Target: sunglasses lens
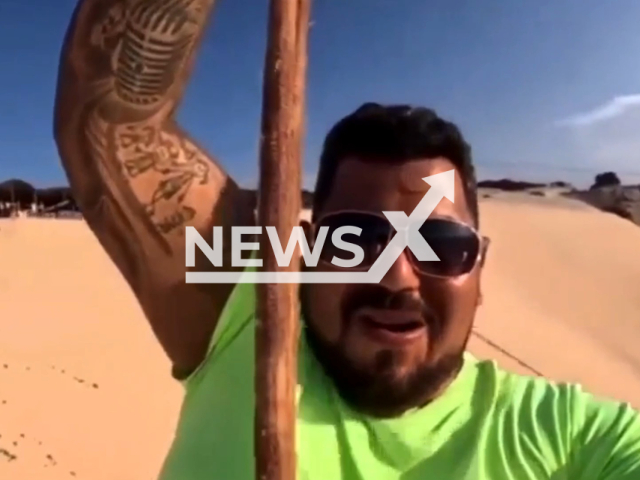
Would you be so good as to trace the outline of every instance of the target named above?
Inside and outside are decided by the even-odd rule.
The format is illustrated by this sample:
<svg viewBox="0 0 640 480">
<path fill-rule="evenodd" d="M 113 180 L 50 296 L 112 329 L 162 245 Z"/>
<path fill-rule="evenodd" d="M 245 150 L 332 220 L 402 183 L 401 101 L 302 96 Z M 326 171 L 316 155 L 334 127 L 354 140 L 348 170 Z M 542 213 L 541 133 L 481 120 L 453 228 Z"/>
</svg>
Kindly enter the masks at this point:
<svg viewBox="0 0 640 480">
<path fill-rule="evenodd" d="M 320 258 L 323 262 L 330 263 L 334 260 L 352 260 L 355 254 L 350 250 L 350 244 L 364 251 L 364 259 L 355 269 L 368 270 L 384 250 L 391 238 L 397 232 L 384 217 L 362 212 L 344 212 L 330 215 L 321 219 L 317 225 L 316 243 L 320 235 L 324 237 Z M 419 261 L 407 248 L 407 252 L 418 269 L 424 274 L 445 277 L 453 277 L 469 273 L 475 266 L 480 250 L 480 240 L 475 231 L 466 225 L 445 219 L 429 219 L 420 228 L 420 233 L 438 257 L 440 261 Z M 327 234 L 321 233 L 324 229 Z"/>
<path fill-rule="evenodd" d="M 426 221 L 420 229 L 421 234 L 440 260 L 438 261 L 420 261 L 412 256 L 419 270 L 426 274 L 448 277 L 453 277 L 469 273 L 475 265 L 480 251 L 480 241 L 474 230 L 467 226 L 456 222 L 440 219 L 431 219 Z"/>
<path fill-rule="evenodd" d="M 349 246 L 340 244 L 339 239 L 333 237 L 335 233 L 340 234 L 341 240 L 360 248 L 364 251 L 364 260 L 355 268 L 362 269 L 368 269 L 375 261 L 388 243 L 391 234 L 392 228 L 385 218 L 370 214 L 355 212 L 345 212 L 327 216 L 318 223 L 318 232 L 326 228 L 327 232 L 320 257 L 322 261 L 329 263 L 335 258 L 341 260 L 350 260 L 354 258 L 354 254 L 348 250 Z M 344 233 L 340 228 L 349 227 L 359 229 L 359 233 Z"/>
</svg>

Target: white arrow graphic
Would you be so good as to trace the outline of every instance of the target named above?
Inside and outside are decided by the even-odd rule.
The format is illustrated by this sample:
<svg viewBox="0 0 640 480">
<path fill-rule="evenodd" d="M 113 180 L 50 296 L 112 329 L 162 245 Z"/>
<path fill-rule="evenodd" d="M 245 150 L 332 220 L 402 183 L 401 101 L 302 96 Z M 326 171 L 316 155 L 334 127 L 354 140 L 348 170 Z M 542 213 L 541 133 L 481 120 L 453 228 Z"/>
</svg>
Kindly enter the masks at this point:
<svg viewBox="0 0 640 480">
<path fill-rule="evenodd" d="M 264 272 L 252 270 L 247 270 L 243 272 L 186 272 L 186 283 L 346 283 L 356 283 L 360 284 L 380 282 L 404 249 L 409 248 L 420 261 L 439 261 L 438 257 L 418 231 L 442 199 L 446 198 L 454 203 L 454 169 L 449 171 L 422 178 L 431 187 L 408 217 L 403 211 L 388 211 L 383 213 L 397 232 L 369 270 L 365 272 L 346 272 L 342 271 L 324 272 Z"/>
<path fill-rule="evenodd" d="M 372 277 L 368 283 L 379 283 L 405 248 L 409 247 L 420 261 L 439 261 L 438 257 L 419 232 L 420 228 L 442 199 L 444 197 L 454 202 L 454 169 L 446 172 L 423 178 L 431 187 L 408 217 L 403 211 L 382 212 L 397 231 L 397 232 L 366 275 Z"/>
</svg>

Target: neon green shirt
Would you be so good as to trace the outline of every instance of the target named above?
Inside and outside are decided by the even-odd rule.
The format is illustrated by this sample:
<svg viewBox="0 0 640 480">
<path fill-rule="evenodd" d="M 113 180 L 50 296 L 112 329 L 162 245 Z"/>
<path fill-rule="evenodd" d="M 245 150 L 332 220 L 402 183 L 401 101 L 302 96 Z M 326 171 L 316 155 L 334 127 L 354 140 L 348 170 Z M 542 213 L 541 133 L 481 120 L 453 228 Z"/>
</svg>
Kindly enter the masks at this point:
<svg viewBox="0 0 640 480">
<path fill-rule="evenodd" d="M 302 340 L 299 355 L 297 442 L 299 480 L 523 480 L 546 479 L 589 480 L 640 480 L 640 416 L 627 405 L 597 400 L 576 386 L 551 384 L 543 379 L 522 377 L 502 371 L 492 362 L 480 362 L 468 355 L 462 372 L 442 397 L 423 409 L 409 412 L 400 418 L 385 421 L 366 418 L 351 410 L 343 402 Z M 185 383 L 186 393 L 175 438 L 160 476 L 160 480 L 254 480 L 253 433 L 254 403 L 254 284 L 238 284 L 229 300 L 212 341 L 216 346 L 202 365 Z"/>
</svg>

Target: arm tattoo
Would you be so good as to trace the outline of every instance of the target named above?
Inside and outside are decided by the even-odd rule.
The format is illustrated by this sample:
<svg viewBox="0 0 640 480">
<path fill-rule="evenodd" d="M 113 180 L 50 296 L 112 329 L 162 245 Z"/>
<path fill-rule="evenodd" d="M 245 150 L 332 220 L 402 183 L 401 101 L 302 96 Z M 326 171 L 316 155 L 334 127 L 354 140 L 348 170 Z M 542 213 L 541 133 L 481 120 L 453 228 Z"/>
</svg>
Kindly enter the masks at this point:
<svg viewBox="0 0 640 480">
<path fill-rule="evenodd" d="M 143 0 L 134 4 L 126 10 L 123 18 L 120 8 L 115 13 L 127 23 L 113 56 L 115 75 L 115 90 L 119 98 L 134 105 L 154 105 L 164 100 L 169 89 L 173 86 L 177 76 L 181 71 L 194 44 L 203 22 L 200 0 Z"/>
<path fill-rule="evenodd" d="M 193 186 L 208 184 L 210 164 L 201 154 L 197 147 L 184 137 L 172 133 L 147 127 L 117 126 L 116 141 L 116 157 L 125 159 L 123 163 L 125 175 L 132 179 L 153 176 L 158 178 L 156 187 L 143 202 L 147 215 L 156 220 L 156 227 L 163 233 L 168 233 L 184 225 L 195 217 L 195 208 L 184 204 L 187 194 Z M 181 207 L 163 214 L 163 205 L 173 205 L 177 202 Z"/>
<path fill-rule="evenodd" d="M 222 181 L 223 172 L 192 142 L 168 121 L 184 89 L 189 65 L 214 0 L 83 0 L 65 53 L 90 94 L 80 124 L 84 134 L 81 142 L 104 180 L 102 188 L 90 191 L 83 190 L 88 211 L 108 206 L 111 214 L 116 214 L 120 223 L 132 233 L 144 229 L 168 255 L 172 252 L 167 235 L 180 232 L 182 227 L 197 217 L 196 205 L 190 203 L 189 194 L 201 186 L 205 187 L 214 180 Z"/>
<path fill-rule="evenodd" d="M 153 111 L 169 100 L 170 90 L 175 87 L 184 87 L 179 78 L 189 61 L 198 40 L 204 28 L 206 18 L 213 5 L 213 0 L 111 0 L 111 7 L 102 16 L 98 17 L 90 33 L 90 44 L 108 57 L 111 86 L 119 103 L 123 103 L 149 111 Z M 93 0 L 84 0 L 87 4 Z"/>
</svg>

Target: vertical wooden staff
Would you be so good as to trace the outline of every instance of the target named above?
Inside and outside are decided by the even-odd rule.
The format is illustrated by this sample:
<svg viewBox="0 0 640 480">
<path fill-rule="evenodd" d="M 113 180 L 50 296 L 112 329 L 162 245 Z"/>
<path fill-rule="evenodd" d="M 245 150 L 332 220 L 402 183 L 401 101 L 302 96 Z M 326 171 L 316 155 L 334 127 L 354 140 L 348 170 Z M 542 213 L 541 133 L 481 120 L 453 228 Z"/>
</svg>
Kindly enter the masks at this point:
<svg viewBox="0 0 640 480">
<path fill-rule="evenodd" d="M 260 156 L 260 179 L 258 205 L 259 222 L 262 227 L 260 256 L 263 260 L 263 271 L 295 271 L 299 269 L 299 256 L 287 267 L 279 267 L 264 227 L 275 226 L 282 245 L 287 245 L 293 227 L 297 225 L 301 207 L 301 173 L 308 35 L 310 10 L 310 0 L 270 0 L 267 47 L 264 74 Z M 257 289 L 257 310 L 255 386 L 256 396 L 255 438 L 256 472 L 257 480 L 296 480 L 296 445 L 295 441 L 297 362 L 299 327 L 298 285 L 294 284 L 258 284 Z"/>
</svg>

